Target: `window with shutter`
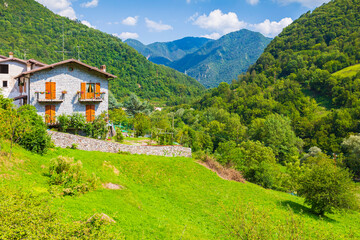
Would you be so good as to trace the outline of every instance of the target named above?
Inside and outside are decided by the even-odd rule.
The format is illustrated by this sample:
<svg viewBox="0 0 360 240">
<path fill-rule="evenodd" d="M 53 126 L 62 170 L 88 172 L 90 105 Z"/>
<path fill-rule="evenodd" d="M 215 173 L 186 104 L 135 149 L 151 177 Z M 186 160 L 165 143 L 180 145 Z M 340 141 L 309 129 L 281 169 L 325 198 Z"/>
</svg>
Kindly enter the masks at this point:
<svg viewBox="0 0 360 240">
<path fill-rule="evenodd" d="M 95 105 L 86 105 L 86 116 L 87 122 L 91 122 L 95 120 Z"/>
<path fill-rule="evenodd" d="M 47 124 L 51 124 L 55 123 L 55 113 L 56 115 L 55 105 L 46 105 L 45 108 L 45 121 Z"/>
</svg>

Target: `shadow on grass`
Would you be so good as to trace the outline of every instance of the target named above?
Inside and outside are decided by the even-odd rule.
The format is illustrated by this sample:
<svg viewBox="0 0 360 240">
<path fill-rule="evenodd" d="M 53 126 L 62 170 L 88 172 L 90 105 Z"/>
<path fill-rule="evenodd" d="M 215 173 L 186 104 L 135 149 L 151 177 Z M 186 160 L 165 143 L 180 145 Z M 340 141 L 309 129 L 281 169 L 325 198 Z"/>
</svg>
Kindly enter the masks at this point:
<svg viewBox="0 0 360 240">
<path fill-rule="evenodd" d="M 287 201 L 283 201 L 279 202 L 282 207 L 289 208 L 296 214 L 297 214 L 305 215 L 312 218 L 316 220 L 322 220 L 328 222 L 334 223 L 337 222 L 337 221 L 326 216 L 320 216 L 311 211 L 311 209 L 300 204 L 292 201 L 286 200 Z"/>
</svg>

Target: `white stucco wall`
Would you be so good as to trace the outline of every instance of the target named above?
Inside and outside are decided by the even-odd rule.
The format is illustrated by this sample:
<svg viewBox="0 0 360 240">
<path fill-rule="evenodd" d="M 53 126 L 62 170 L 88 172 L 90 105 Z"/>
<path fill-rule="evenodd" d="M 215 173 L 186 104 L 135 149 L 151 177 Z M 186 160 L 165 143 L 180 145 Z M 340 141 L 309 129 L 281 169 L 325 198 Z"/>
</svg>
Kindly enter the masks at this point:
<svg viewBox="0 0 360 240">
<path fill-rule="evenodd" d="M 2 89 L 2 93 L 4 97 L 9 98 L 13 98 L 19 96 L 20 94 L 18 85 L 14 78 L 14 77 L 18 75 L 24 71 L 26 71 L 26 64 L 24 63 L 13 61 L 7 61 L 0 63 L 1 64 L 8 64 L 9 66 L 9 74 L 0 74 L 0 88 Z M 8 86 L 7 88 L 3 88 L 3 81 L 8 81 Z"/>
<path fill-rule="evenodd" d="M 95 105 L 95 115 L 98 116 L 103 112 L 108 110 L 108 80 L 99 73 L 95 72 L 77 64 L 68 64 L 64 65 L 58 66 L 53 69 L 49 69 L 34 73 L 31 75 L 30 82 L 29 103 L 37 108 L 39 115 L 45 117 L 45 105 L 55 105 L 56 115 L 57 116 L 64 114 L 80 113 L 86 115 L 86 105 Z M 92 83 L 100 83 L 101 92 L 105 92 L 103 101 L 94 103 L 80 103 L 79 101 L 77 92 L 81 90 L 81 82 Z M 34 92 L 45 92 L 45 82 L 56 82 L 56 99 L 62 99 L 64 96 L 64 101 L 61 103 L 38 103 L 38 97 L 45 100 L 45 94 L 37 94 Z M 67 90 L 67 94 L 63 96 L 62 91 Z M 73 69 L 71 72 L 69 69 L 70 65 Z"/>
</svg>

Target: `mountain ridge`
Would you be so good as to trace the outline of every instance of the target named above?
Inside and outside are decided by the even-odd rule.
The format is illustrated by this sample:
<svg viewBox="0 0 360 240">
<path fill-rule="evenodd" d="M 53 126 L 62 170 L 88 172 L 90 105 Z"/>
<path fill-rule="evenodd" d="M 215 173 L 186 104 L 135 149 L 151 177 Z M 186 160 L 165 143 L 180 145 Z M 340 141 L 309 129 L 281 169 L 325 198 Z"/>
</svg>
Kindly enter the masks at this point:
<svg viewBox="0 0 360 240">
<path fill-rule="evenodd" d="M 149 59 L 151 61 L 171 67 L 196 79 L 207 88 L 215 87 L 221 82 L 226 82 L 230 83 L 233 79 L 237 79 L 238 75 L 246 71 L 250 65 L 254 63 L 271 40 L 258 33 L 244 29 L 227 34 L 217 40 L 190 37 L 166 43 L 154 43 L 149 45 L 145 45 L 136 40 L 129 40 L 127 43 Z M 179 56 L 169 56 L 157 50 L 154 46 L 170 45 L 177 41 L 185 42 L 186 40 L 191 41 L 199 41 L 194 46 L 191 51 L 179 58 Z"/>
</svg>

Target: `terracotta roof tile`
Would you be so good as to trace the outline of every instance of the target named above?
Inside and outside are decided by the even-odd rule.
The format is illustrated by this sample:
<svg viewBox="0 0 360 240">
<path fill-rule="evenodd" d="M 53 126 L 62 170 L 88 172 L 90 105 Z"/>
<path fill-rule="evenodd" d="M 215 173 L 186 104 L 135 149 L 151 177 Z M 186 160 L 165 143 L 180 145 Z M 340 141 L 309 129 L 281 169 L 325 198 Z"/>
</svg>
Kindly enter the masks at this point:
<svg viewBox="0 0 360 240">
<path fill-rule="evenodd" d="M 117 78 L 117 76 L 111 74 L 103 71 L 95 67 L 93 67 L 77 60 L 73 59 L 70 59 L 49 65 L 44 66 L 30 71 L 24 72 L 14 78 L 18 78 L 22 76 L 27 74 L 31 74 L 37 72 L 51 68 L 53 68 L 57 66 L 69 63 L 75 63 L 83 66 L 91 70 L 93 70 L 104 75 L 108 78 Z M 1 63 L 1 59 L 0 61 Z"/>
</svg>

